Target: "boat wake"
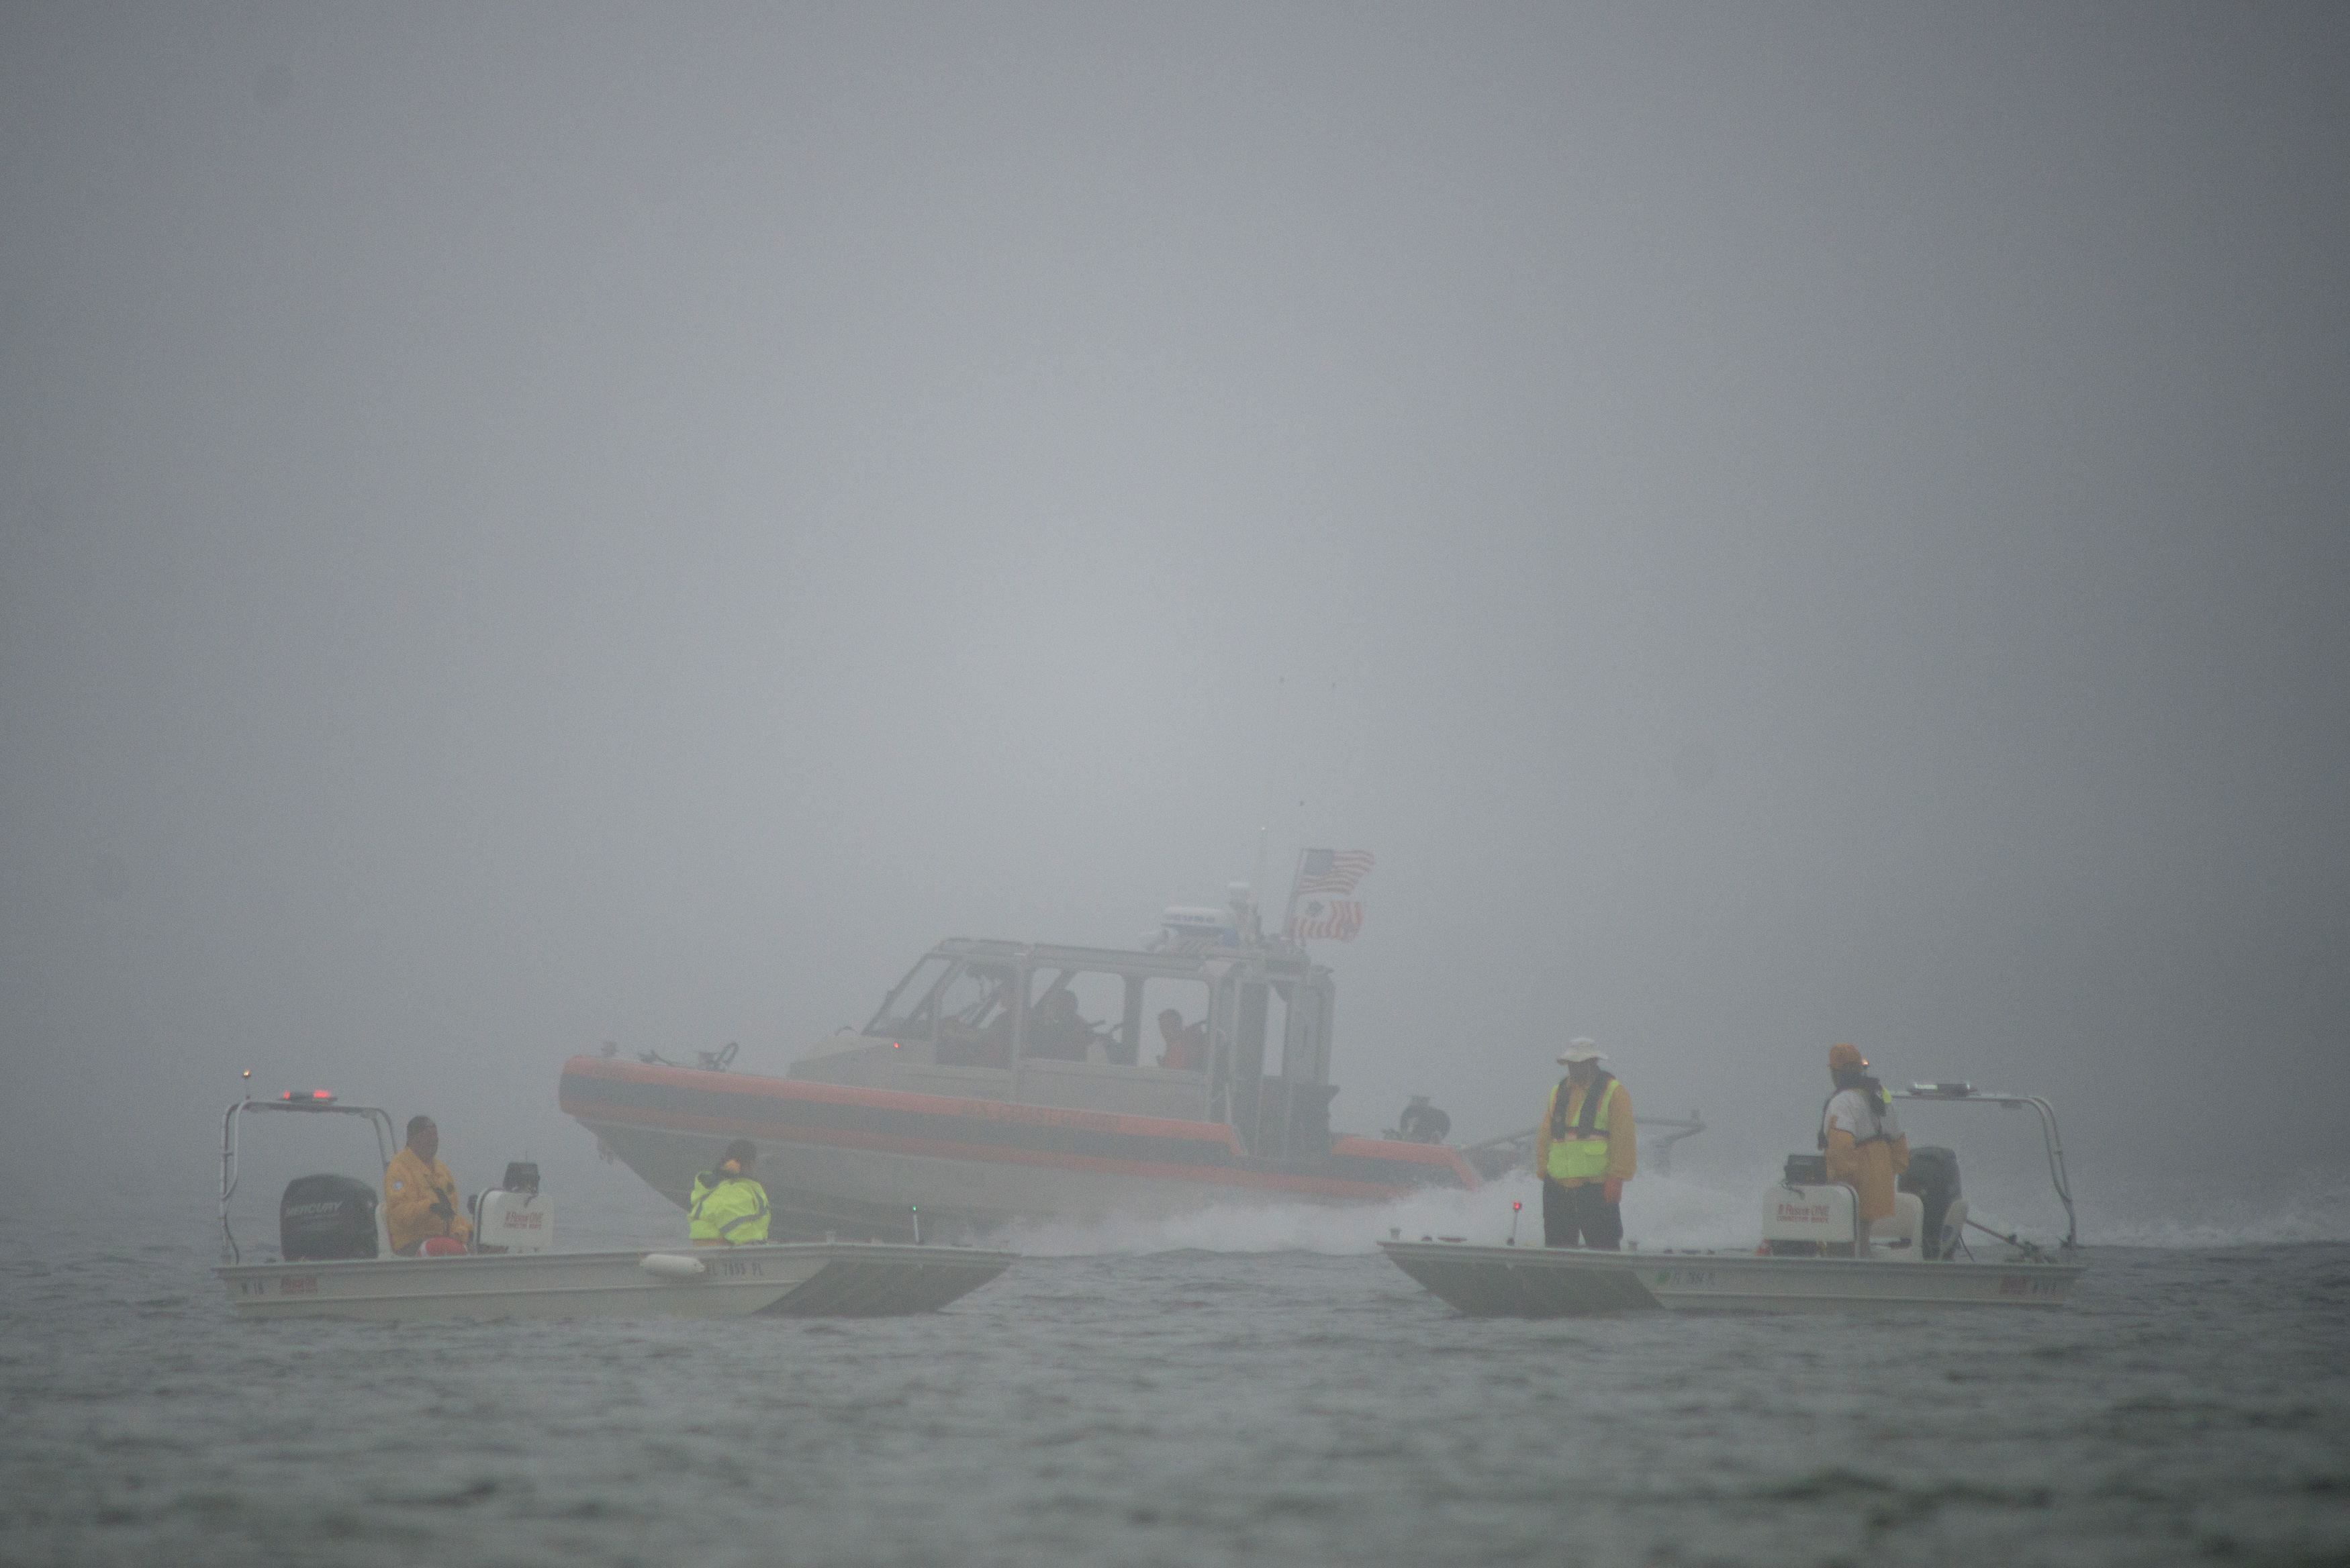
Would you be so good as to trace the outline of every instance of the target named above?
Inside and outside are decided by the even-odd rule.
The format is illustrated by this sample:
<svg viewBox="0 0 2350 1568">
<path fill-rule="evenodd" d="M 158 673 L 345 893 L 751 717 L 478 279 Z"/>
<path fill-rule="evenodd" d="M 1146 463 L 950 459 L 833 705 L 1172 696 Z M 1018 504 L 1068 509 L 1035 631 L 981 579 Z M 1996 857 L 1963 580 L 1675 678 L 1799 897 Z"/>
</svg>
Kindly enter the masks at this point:
<svg viewBox="0 0 2350 1568">
<path fill-rule="evenodd" d="M 1329 1206 L 1296 1203 L 1219 1205 L 1162 1219 L 1029 1220 L 991 1240 L 1027 1254 L 1045 1256 L 1143 1254 L 1186 1251 L 1236 1254 L 1298 1252 L 1340 1255 L 1369 1253 L 1397 1231 L 1406 1240 L 1450 1237 L 1496 1245 L 1511 1235 L 1513 1199 L 1521 1203 L 1516 1233 L 1520 1245 L 1539 1245 L 1542 1238 L 1540 1186 L 1523 1172 L 1468 1192 L 1425 1191 L 1383 1204 Z M 2314 1172 L 2282 1192 L 2231 1199 L 2202 1194 L 2147 1213 L 2116 1214 L 2085 1202 L 2080 1221 L 2085 1244 L 2180 1249 L 2350 1241 L 2350 1176 Z M 1627 1190 L 1624 1206 L 1627 1237 L 1644 1250 L 1705 1248 L 1743 1250 L 1754 1245 L 1762 1181 L 1727 1184 L 1717 1177 L 1643 1174 Z M 1988 1177 L 1968 1185 L 1979 1216 L 2001 1229 L 2018 1228 L 2033 1238 L 2062 1236 L 2063 1215 L 2026 1181 L 2005 1182 Z"/>
<path fill-rule="evenodd" d="M 2189 1249 L 2350 1241 L 2350 1173 L 2311 1171 L 2283 1187 L 2252 1196 L 2196 1191 L 2176 1193 L 2151 1212 L 2105 1214 L 2085 1205 L 2082 1228 L 2088 1242 L 2168 1249 Z"/>
<path fill-rule="evenodd" d="M 1367 1254 L 1397 1232 L 1408 1239 L 1449 1237 L 1497 1245 L 1511 1235 L 1513 1200 L 1524 1205 L 1516 1214 L 1516 1237 L 1521 1245 L 1540 1245 L 1542 1234 L 1540 1186 L 1530 1173 L 1521 1173 L 1468 1192 L 1428 1190 L 1382 1204 L 1332 1206 L 1295 1203 L 1215 1206 L 1160 1219 L 1031 1221 L 1014 1226 L 1000 1238 L 1001 1243 L 1030 1255 L 1074 1256 L 1196 1251 L 1222 1253 L 1307 1252 L 1335 1255 Z M 1644 1247 L 1752 1246 L 1755 1222 L 1753 1190 L 1734 1191 L 1689 1177 L 1640 1177 L 1625 1199 L 1627 1231 Z"/>
</svg>

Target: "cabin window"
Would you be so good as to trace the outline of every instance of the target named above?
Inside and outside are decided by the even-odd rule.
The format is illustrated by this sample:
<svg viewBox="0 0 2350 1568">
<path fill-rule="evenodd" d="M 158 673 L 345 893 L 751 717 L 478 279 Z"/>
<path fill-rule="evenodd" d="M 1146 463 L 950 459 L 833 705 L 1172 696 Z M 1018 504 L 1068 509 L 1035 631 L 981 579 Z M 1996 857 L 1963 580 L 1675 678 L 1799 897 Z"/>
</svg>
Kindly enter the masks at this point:
<svg viewBox="0 0 2350 1568">
<path fill-rule="evenodd" d="M 1291 1003 L 1283 1061 L 1283 1075 L 1297 1082 L 1326 1083 L 1328 1076 L 1329 1031 L 1328 1023 L 1329 992 L 1308 984 L 1292 984 Z"/>
<path fill-rule="evenodd" d="M 934 995 L 952 961 L 942 955 L 932 954 L 922 959 L 888 998 L 864 1032 L 867 1035 L 893 1037 L 902 1040 L 929 1040 L 936 1017 Z"/>
<path fill-rule="evenodd" d="M 1295 1076 L 1288 1054 L 1292 1012 L 1291 1008 L 1292 982 L 1274 980 L 1268 986 L 1264 1033 L 1263 1074 L 1269 1077 Z"/>
<path fill-rule="evenodd" d="M 974 961 L 966 962 L 941 986 L 937 999 L 938 1025 L 936 1060 L 942 1064 L 1005 1067 L 1010 1064 L 1017 989 L 1015 970 L 1011 964 Z"/>
<path fill-rule="evenodd" d="M 1139 1064 L 1155 1068 L 1179 1069 L 1203 1073 L 1208 1069 L 1210 988 L 1204 981 L 1152 976 L 1144 980 L 1140 989 L 1139 1025 L 1142 1044 Z"/>
<path fill-rule="evenodd" d="M 1032 975 L 1027 1021 L 1023 1033 L 1023 1060 L 1055 1060 L 1135 1065 L 1139 1054 L 1127 1003 L 1129 977 L 1114 971 L 1039 967 Z"/>
</svg>

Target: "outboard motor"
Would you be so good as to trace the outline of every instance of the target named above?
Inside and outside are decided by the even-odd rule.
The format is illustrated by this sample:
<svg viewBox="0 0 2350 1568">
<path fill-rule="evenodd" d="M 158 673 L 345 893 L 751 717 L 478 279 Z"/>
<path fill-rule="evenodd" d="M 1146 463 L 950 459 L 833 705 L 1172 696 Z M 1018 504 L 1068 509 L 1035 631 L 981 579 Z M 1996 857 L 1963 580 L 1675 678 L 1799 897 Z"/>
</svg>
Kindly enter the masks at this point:
<svg viewBox="0 0 2350 1568">
<path fill-rule="evenodd" d="M 319 1174 L 296 1178 L 285 1189 L 280 1206 L 280 1253 L 286 1262 L 371 1259 L 378 1257 L 377 1193 L 369 1184 L 341 1175 Z"/>
<path fill-rule="evenodd" d="M 1898 1177 L 1898 1190 L 1918 1196 L 1924 1208 L 1920 1239 L 1926 1259 L 1940 1257 L 1945 1221 L 1954 1202 L 1962 1196 L 1956 1152 L 1947 1147 L 1929 1146 L 1910 1149 L 1908 1168 Z"/>
</svg>

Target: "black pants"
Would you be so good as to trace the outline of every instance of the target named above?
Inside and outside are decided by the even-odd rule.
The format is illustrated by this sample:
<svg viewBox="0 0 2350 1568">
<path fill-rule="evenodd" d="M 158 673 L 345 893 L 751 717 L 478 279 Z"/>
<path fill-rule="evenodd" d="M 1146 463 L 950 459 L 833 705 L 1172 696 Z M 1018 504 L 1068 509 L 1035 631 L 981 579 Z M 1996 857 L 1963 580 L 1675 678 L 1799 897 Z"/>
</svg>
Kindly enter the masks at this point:
<svg viewBox="0 0 2350 1568">
<path fill-rule="evenodd" d="M 1545 1247 L 1586 1247 L 1596 1250 L 1617 1250 L 1623 1234 L 1620 1206 L 1606 1201 L 1604 1184 L 1596 1181 L 1571 1187 L 1545 1179 L 1543 1184 L 1544 1241 Z"/>
</svg>

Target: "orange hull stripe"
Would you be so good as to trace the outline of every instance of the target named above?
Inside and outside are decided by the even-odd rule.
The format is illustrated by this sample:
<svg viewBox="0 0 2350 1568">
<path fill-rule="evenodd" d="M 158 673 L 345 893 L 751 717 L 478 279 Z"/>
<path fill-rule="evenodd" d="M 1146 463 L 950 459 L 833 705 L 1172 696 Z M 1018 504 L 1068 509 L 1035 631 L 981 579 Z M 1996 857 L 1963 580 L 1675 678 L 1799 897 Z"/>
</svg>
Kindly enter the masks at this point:
<svg viewBox="0 0 2350 1568">
<path fill-rule="evenodd" d="M 937 1116 L 970 1116 L 1031 1126 L 1072 1127 L 1137 1137 L 1214 1145 L 1236 1160 L 1247 1158 L 1235 1132 L 1227 1125 L 828 1084 L 575 1055 L 564 1064 L 563 1075 L 609 1083 L 667 1086 L 778 1101 L 845 1105 Z M 990 1147 L 970 1158 L 1141 1173 L 1169 1172 L 1191 1179 L 1348 1197 L 1378 1197 L 1410 1190 L 1419 1183 L 1386 1184 L 1175 1164 L 1023 1151 Z M 1342 1134 L 1330 1141 L 1331 1154 L 1447 1171 L 1464 1190 L 1481 1186 L 1481 1179 L 1453 1148 Z M 965 1146 L 877 1135 L 827 1134 L 820 1138 L 812 1128 L 796 1135 L 805 1141 L 860 1142 L 866 1147 L 900 1148 L 913 1152 Z M 629 1121 L 662 1119 L 664 1125 L 689 1125 L 674 1116 L 629 1107 Z M 740 1130 L 725 1118 L 691 1118 L 695 1130 Z M 578 1115 L 566 1096 L 562 1109 Z"/>
</svg>

